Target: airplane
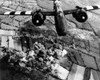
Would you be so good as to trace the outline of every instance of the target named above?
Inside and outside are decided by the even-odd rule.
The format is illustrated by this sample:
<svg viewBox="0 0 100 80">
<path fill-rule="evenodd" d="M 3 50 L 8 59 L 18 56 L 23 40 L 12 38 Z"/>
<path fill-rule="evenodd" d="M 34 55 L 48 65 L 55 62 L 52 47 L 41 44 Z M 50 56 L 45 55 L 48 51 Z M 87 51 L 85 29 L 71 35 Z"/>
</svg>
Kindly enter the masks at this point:
<svg viewBox="0 0 100 80">
<path fill-rule="evenodd" d="M 56 31 L 59 36 L 65 36 L 68 32 L 68 28 L 65 27 L 67 27 L 66 22 L 67 24 L 66 20 L 65 15 L 72 14 L 73 17 L 79 22 L 83 23 L 88 19 L 88 15 L 87 15 L 86 11 L 97 10 L 95 9 L 100 9 L 100 6 L 99 5 L 93 6 L 87 6 L 83 8 L 78 6 L 76 6 L 76 9 L 66 10 L 62 10 L 61 3 L 61 1 L 59 0 L 53 0 L 53 6 L 54 4 L 53 9 L 53 11 L 47 11 L 39 9 L 35 11 L 29 10 L 31 11 L 8 11 L 6 12 L 0 11 L 0 15 L 31 15 L 32 17 L 32 23 L 37 26 L 41 26 L 44 22 L 46 20 L 46 16 L 54 16 L 55 24 Z"/>
</svg>

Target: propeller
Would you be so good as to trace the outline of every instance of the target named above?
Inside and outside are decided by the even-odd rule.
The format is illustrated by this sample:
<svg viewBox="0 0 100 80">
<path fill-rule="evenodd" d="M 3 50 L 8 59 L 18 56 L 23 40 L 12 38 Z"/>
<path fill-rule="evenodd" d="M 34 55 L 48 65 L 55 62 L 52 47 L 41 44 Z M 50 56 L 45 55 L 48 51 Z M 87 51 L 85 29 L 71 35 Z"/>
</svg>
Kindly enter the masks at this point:
<svg viewBox="0 0 100 80">
<path fill-rule="evenodd" d="M 72 15 L 77 21 L 82 23 L 85 22 L 88 18 L 88 16 L 86 12 L 82 7 L 76 6 L 77 10 L 76 11 L 72 13 Z"/>
</svg>

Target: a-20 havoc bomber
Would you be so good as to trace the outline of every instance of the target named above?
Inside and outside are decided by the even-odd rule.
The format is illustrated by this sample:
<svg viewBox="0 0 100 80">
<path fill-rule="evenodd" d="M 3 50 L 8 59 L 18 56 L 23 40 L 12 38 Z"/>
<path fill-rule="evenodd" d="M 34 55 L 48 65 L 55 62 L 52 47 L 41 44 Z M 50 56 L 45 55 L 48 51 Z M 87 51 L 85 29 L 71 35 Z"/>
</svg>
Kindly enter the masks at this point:
<svg viewBox="0 0 100 80">
<path fill-rule="evenodd" d="M 81 65 L 79 66 L 87 67 L 85 71 L 84 76 L 88 76 L 86 77 L 90 76 L 90 71 L 91 69 L 95 70 L 100 71 L 99 66 L 97 63 L 96 58 L 94 57 L 98 57 L 78 50 L 76 46 L 72 43 L 71 46 L 63 47 L 62 46 L 62 45 L 58 43 L 58 46 L 56 42 L 57 41 L 50 40 L 52 44 L 52 46 L 48 47 L 48 49 L 45 43 L 40 43 L 36 42 L 33 44 L 33 48 L 27 47 L 30 50 L 23 51 L 19 51 L 14 49 L 3 47 L 1 47 L 1 54 L 3 54 L 1 57 L 1 62 L 2 62 L 6 63 L 8 68 L 14 70 L 16 74 L 18 72 L 22 73 L 31 79 L 34 79 L 31 73 L 37 71 L 35 70 L 42 72 L 44 76 L 45 75 L 47 76 L 43 79 L 48 79 L 48 77 L 49 75 L 54 77 L 56 79 L 66 80 L 67 76 L 67 75 L 71 69 L 73 65 L 73 63 L 76 64 Z M 32 16 L 32 20 L 33 24 L 37 26 L 41 26 L 44 22 L 46 20 L 46 16 L 54 16 L 56 32 L 57 32 L 58 36 L 67 36 L 67 34 L 72 35 L 70 36 L 75 37 L 79 39 L 80 39 L 80 35 L 75 32 L 76 33 L 72 32 L 76 29 L 74 27 L 74 29 L 67 27 L 65 15 L 72 14 L 73 17 L 79 22 L 84 23 L 88 18 L 88 16 L 86 12 L 89 11 L 99 9 L 100 7 L 99 5 L 94 6 L 90 6 L 82 7 L 76 6 L 76 8 L 75 9 L 67 10 L 62 10 L 61 3 L 62 2 L 58 0 L 54 0 L 53 3 L 53 9 L 52 11 L 48 11 L 40 10 L 41 9 L 34 11 L 6 11 L 8 12 L 1 11 L 0 14 L 3 15 L 15 15 L 17 16 L 22 15 L 20 16 L 26 15 L 30 15 Z M 90 60 L 91 60 L 94 62 L 93 65 L 87 63 L 85 59 L 88 59 L 83 57 L 85 56 L 89 56 Z M 26 43 L 28 47 L 29 43 L 27 39 L 26 38 Z M 88 38 L 83 38 L 85 37 L 81 38 L 84 40 L 88 40 Z M 84 77 L 83 79 L 83 80 L 87 78 Z M 80 32 L 79 30 L 78 32 Z M 88 75 L 85 75 L 86 74 Z"/>
<path fill-rule="evenodd" d="M 79 22 L 85 22 L 88 18 L 88 16 L 86 12 L 87 11 L 95 10 L 100 8 L 100 6 L 99 5 L 93 6 L 88 6 L 83 8 L 78 6 L 76 6 L 76 9 L 68 10 L 64 10 L 63 12 L 61 5 L 61 1 L 59 0 L 53 0 L 53 10 L 51 11 L 46 11 L 39 9 L 35 11 L 29 10 L 31 11 L 8 11 L 6 12 L 2 11 L 1 10 L 0 15 L 27 15 L 25 16 L 30 15 L 32 16 L 32 20 L 33 24 L 37 26 L 41 26 L 44 22 L 46 18 L 46 16 L 54 16 L 55 23 L 55 27 L 58 35 L 60 36 L 64 36 L 67 34 L 65 33 L 71 34 L 71 31 L 69 30 L 73 30 L 67 27 L 65 15 L 73 14 L 71 15 Z"/>
</svg>

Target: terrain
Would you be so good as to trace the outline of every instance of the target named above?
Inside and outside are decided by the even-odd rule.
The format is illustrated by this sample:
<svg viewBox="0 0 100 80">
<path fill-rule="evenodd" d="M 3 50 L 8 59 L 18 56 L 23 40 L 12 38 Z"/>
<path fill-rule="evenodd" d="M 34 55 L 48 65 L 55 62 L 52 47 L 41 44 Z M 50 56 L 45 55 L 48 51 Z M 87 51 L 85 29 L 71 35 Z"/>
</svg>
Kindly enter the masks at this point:
<svg viewBox="0 0 100 80">
<path fill-rule="evenodd" d="M 72 16 L 70 13 L 70 15 L 66 15 L 66 22 L 69 27 L 78 28 L 78 30 L 79 30 L 77 34 L 80 34 L 80 38 L 74 38 L 74 43 L 77 47 L 80 50 L 86 53 L 87 54 L 94 56 L 92 57 L 85 55 L 82 59 L 86 60 L 86 62 L 94 62 L 90 64 L 89 63 L 85 63 L 85 64 L 89 64 L 88 66 L 93 65 L 94 69 L 95 68 L 94 64 L 97 63 L 96 67 L 97 66 L 98 66 L 100 71 L 100 38 L 99 40 L 100 34 L 100 10 L 95 10 L 91 12 L 87 12 L 88 16 L 88 20 L 84 23 L 80 23 L 75 20 Z M 27 32 L 27 28 L 33 29 L 33 30 L 32 34 L 36 33 L 36 37 L 37 36 L 41 34 L 47 37 L 51 34 L 50 32 L 52 32 L 54 34 L 50 35 L 53 37 L 54 35 L 54 38 L 57 37 L 57 39 L 60 39 L 60 42 L 64 43 L 68 46 L 70 46 L 72 43 L 73 42 L 72 37 L 68 36 L 62 37 L 58 37 L 55 30 L 54 21 L 53 17 L 47 17 L 47 19 L 43 25 L 38 27 L 34 26 L 31 21 L 31 17 L 29 16 L 0 16 L 0 25 L 1 29 L 6 30 L 12 30 L 17 32 L 17 30 L 21 28 L 26 26 L 26 30 L 25 32 L 31 36 L 31 33 L 27 33 L 30 31 Z M 48 0 L 12 0 L 14 1 L 10 0 L 8 1 L 0 0 L 1 4 L 1 9 L 5 11 L 20 10 L 35 10 L 37 8 L 42 8 L 47 10 L 51 10 L 52 12 L 53 6 L 53 2 Z M 70 9 L 74 9 L 76 5 L 83 7 L 87 6 L 92 5 L 100 4 L 100 1 L 98 0 L 66 0 L 62 0 L 62 6 L 63 10 Z M 6 72 L 7 76 L 11 76 L 10 78 L 12 77 L 11 75 L 9 75 L 9 71 Z M 3 73 L 5 74 L 6 71 L 2 72 L 0 70 L 0 74 Z M 12 78 L 12 80 L 16 80 L 16 78 L 14 77 Z M 95 62 L 93 57 L 97 58 L 96 59 L 96 62 Z M 88 34 L 90 33 L 94 34 L 92 35 Z M 17 47 L 16 47 L 14 48 L 21 49 Z M 81 33 L 80 31 L 79 29 L 81 29 Z M 20 79 L 18 80 L 22 80 L 24 79 Z M 1 37 L 3 36 L 1 35 L 0 35 Z M 85 39 L 89 38 L 88 39 L 88 40 Z M 50 31 L 49 33 L 48 30 Z M 75 31 L 77 31 L 76 29 Z M 4 74 L 3 76 L 5 76 Z"/>
</svg>

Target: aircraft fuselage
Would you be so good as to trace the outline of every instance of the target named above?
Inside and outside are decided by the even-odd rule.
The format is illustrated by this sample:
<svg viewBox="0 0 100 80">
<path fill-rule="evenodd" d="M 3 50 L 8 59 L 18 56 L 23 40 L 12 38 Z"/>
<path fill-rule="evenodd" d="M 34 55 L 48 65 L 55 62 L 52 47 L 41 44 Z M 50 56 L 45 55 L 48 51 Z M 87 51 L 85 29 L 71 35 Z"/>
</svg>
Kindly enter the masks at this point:
<svg viewBox="0 0 100 80">
<path fill-rule="evenodd" d="M 60 1 L 59 0 L 55 0 L 54 5 L 55 14 L 54 18 L 55 20 L 55 24 L 56 30 L 59 36 L 65 36 L 66 34 L 66 28 L 64 27 L 66 27 L 65 23 L 66 23 L 65 17 L 63 11 L 61 7 Z"/>
</svg>

